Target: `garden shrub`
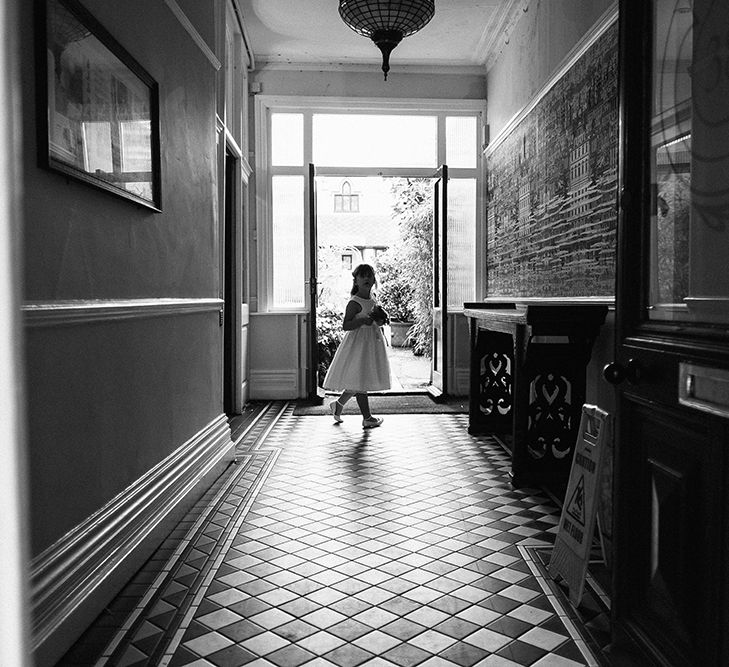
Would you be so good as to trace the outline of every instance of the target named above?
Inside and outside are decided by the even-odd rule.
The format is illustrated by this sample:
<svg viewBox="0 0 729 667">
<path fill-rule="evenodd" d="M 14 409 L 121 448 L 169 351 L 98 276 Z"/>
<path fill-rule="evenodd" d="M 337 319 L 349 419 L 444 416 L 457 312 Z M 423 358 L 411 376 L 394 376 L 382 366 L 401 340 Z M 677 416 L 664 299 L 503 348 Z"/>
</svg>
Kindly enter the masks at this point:
<svg viewBox="0 0 729 667">
<path fill-rule="evenodd" d="M 318 381 L 321 386 L 332 359 L 344 335 L 344 331 L 342 328 L 342 314 L 337 312 L 327 305 L 320 305 L 317 309 L 317 318 L 316 322 L 318 350 Z"/>
</svg>

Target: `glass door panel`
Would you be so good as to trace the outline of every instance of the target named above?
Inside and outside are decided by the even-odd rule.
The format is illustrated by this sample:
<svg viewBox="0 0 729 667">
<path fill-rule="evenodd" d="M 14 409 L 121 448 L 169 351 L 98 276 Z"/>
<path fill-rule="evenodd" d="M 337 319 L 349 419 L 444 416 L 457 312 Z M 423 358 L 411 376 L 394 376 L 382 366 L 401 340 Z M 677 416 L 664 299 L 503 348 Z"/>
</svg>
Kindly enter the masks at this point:
<svg viewBox="0 0 729 667">
<path fill-rule="evenodd" d="M 729 323 L 729 273 L 725 270 L 729 251 L 729 109 L 729 60 L 726 49 L 729 32 L 718 28 L 729 25 L 728 4 L 704 0 L 690 3 L 686 0 L 657 0 L 653 5 L 653 65 L 650 155 L 650 181 L 652 189 L 649 319 Z M 715 36 L 707 33 L 716 29 Z"/>
<path fill-rule="evenodd" d="M 466 179 L 450 178 L 447 191 L 448 261 L 447 269 L 448 287 L 448 310 L 462 310 L 464 301 L 473 301 L 475 297 L 476 243 L 476 179 Z"/>
</svg>

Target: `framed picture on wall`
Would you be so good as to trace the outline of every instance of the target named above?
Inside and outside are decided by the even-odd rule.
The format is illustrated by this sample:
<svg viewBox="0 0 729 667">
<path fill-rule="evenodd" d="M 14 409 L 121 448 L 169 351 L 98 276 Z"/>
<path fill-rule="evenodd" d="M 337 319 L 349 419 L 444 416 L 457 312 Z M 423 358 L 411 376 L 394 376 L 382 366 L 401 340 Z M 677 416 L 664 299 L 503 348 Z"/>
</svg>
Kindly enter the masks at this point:
<svg viewBox="0 0 729 667">
<path fill-rule="evenodd" d="M 39 159 L 42 166 L 95 186 L 155 210 L 161 210 L 159 115 L 158 86 L 152 78 L 89 12 L 75 0 L 39 0 L 37 25 L 39 116 L 38 129 Z"/>
</svg>

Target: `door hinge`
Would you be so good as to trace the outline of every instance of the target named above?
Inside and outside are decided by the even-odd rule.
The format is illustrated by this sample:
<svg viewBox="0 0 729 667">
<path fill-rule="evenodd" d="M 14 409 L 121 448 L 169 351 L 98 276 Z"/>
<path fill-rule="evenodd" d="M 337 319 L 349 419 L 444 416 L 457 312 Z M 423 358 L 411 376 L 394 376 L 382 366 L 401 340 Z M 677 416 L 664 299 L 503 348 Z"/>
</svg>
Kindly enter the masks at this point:
<svg viewBox="0 0 729 667">
<path fill-rule="evenodd" d="M 224 324 L 224 311 L 225 310 L 221 309 L 219 311 L 219 326 L 221 326 L 221 328 Z"/>
</svg>

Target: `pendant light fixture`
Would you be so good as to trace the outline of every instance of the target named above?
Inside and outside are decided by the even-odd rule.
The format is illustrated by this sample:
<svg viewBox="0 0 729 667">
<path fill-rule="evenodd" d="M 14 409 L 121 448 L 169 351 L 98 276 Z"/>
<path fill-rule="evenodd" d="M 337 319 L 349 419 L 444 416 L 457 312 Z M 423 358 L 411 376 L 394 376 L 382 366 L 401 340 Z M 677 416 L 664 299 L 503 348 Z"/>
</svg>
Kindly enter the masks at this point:
<svg viewBox="0 0 729 667">
<path fill-rule="evenodd" d="M 419 31 L 430 21 L 434 14 L 434 0 L 339 0 L 339 13 L 343 21 L 353 30 L 359 34 L 372 39 L 382 53 L 382 69 L 386 81 L 389 68 L 389 55 L 402 39 Z"/>
</svg>

